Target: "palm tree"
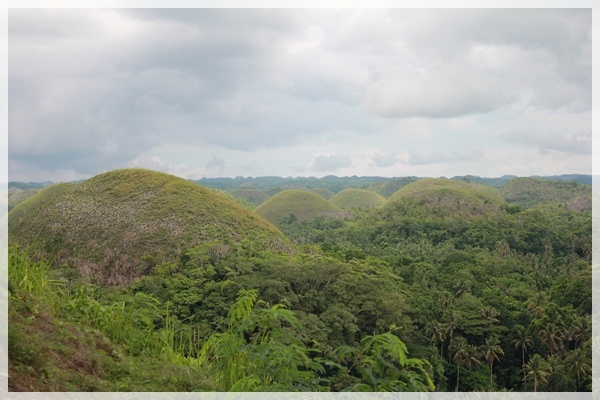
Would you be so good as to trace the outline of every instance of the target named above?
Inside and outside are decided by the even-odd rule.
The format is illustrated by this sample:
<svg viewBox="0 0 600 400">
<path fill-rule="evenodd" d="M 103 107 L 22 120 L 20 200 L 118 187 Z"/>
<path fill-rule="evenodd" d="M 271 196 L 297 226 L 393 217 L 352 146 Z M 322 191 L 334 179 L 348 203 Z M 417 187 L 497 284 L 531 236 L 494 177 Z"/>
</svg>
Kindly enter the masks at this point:
<svg viewBox="0 0 600 400">
<path fill-rule="evenodd" d="M 466 366 L 471 370 L 473 366 L 480 363 L 481 353 L 478 348 L 477 346 L 470 344 L 467 346 L 466 353 L 467 351 Z"/>
<path fill-rule="evenodd" d="M 524 355 L 527 348 L 533 346 L 533 341 L 527 333 L 525 328 L 521 325 L 516 325 L 516 339 L 513 340 L 513 343 L 516 349 L 521 349 L 522 357 L 522 366 L 526 365 L 525 364 Z M 526 385 L 526 376 L 524 372 L 524 380 Z"/>
<path fill-rule="evenodd" d="M 440 348 L 440 357 L 443 358 L 443 346 L 446 336 L 446 329 L 445 325 L 436 321 L 435 321 L 428 323 L 428 324 L 426 333 L 431 336 L 431 342 L 435 344 L 441 343 Z"/>
<path fill-rule="evenodd" d="M 460 314 L 454 311 L 453 311 L 450 319 L 447 323 L 445 327 L 449 337 L 449 346 L 452 346 L 452 343 L 454 334 L 454 330 L 458 328 L 460 319 Z"/>
<path fill-rule="evenodd" d="M 530 376 L 533 378 L 534 386 L 534 392 L 537 392 L 538 382 L 540 381 L 547 382 L 546 378 L 550 373 L 548 364 L 540 355 L 536 353 L 529 360 L 523 367 L 523 369 L 526 375 L 524 376 Z"/>
<path fill-rule="evenodd" d="M 577 388 L 579 392 L 580 386 L 581 377 L 591 373 L 592 370 L 591 365 L 591 360 L 585 353 L 581 348 L 577 348 L 569 353 L 565 360 L 566 371 L 571 375 L 577 375 Z"/>
<path fill-rule="evenodd" d="M 480 313 L 483 318 L 491 324 L 498 323 L 500 322 L 497 318 L 499 315 L 497 311 L 494 307 L 490 306 L 487 306 L 482 309 Z"/>
<path fill-rule="evenodd" d="M 534 298 L 529 301 L 527 306 L 528 310 L 532 313 L 535 318 L 541 318 L 544 314 L 545 307 L 546 303 L 546 299 L 543 292 L 539 292 Z"/>
<path fill-rule="evenodd" d="M 547 323 L 545 327 L 539 331 L 539 335 L 543 344 L 547 346 L 551 354 L 554 354 L 558 349 L 562 341 L 560 333 L 561 329 L 556 323 L 549 322 L 551 323 Z"/>
<path fill-rule="evenodd" d="M 493 366 L 494 360 L 499 360 L 499 355 L 504 355 L 503 351 L 499 344 L 499 341 L 497 337 L 493 337 L 486 339 L 485 344 L 480 348 L 486 360 L 490 367 L 490 389 L 492 389 L 493 383 Z"/>
<path fill-rule="evenodd" d="M 573 330 L 573 335 L 574 343 L 576 346 L 586 341 L 591 336 L 592 328 L 591 317 L 588 315 L 579 317 L 574 320 L 571 326 L 572 332 Z"/>
<path fill-rule="evenodd" d="M 449 352 L 454 350 L 454 355 L 453 359 L 457 364 L 457 380 L 456 387 L 455 391 L 457 391 L 458 393 L 460 374 L 460 366 L 465 363 L 469 356 L 468 351 L 468 344 L 465 338 L 459 336 L 451 347 L 449 347 Z"/>
</svg>

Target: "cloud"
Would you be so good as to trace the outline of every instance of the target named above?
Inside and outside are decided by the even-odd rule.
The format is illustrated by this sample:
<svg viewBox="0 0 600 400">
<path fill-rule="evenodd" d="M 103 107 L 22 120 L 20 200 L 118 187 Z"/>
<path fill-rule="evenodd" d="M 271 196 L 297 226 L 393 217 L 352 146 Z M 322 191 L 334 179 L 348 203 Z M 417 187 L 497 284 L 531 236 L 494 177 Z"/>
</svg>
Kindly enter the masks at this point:
<svg viewBox="0 0 600 400">
<path fill-rule="evenodd" d="M 371 162 L 373 166 L 374 165 L 378 167 L 388 167 L 393 165 L 397 163 L 398 161 L 396 157 L 395 156 L 380 154 L 382 153 L 374 153 L 371 158 Z"/>
<path fill-rule="evenodd" d="M 340 169 L 348 167 L 352 165 L 352 158 L 341 155 L 332 154 L 328 155 L 319 155 L 313 158 L 310 164 L 310 170 L 317 172 L 334 172 Z"/>
<path fill-rule="evenodd" d="M 450 151 L 442 150 L 432 150 L 424 149 L 409 152 L 409 162 L 411 165 L 434 164 L 441 164 L 463 162 L 478 162 L 485 159 L 485 153 L 480 149 L 467 149 Z"/>
<path fill-rule="evenodd" d="M 222 170 L 225 166 L 226 163 L 224 159 L 218 157 L 213 154 L 211 160 L 207 162 L 206 167 L 206 168 L 211 169 L 217 169 Z"/>
<path fill-rule="evenodd" d="M 591 136 L 591 11 L 560 9 L 477 10 L 473 9 L 120 9 L 11 9 L 9 13 L 9 143 L 10 175 L 28 171 L 58 171 L 65 176 L 84 176 L 128 165 L 152 156 L 160 157 L 172 171 L 194 171 L 203 174 L 245 175 L 248 165 L 266 175 L 287 175 L 307 165 L 296 152 L 301 146 L 309 154 L 319 154 L 310 165 L 311 171 L 340 171 L 359 174 L 363 171 L 391 171 L 411 153 L 419 166 L 429 158 L 424 148 L 439 151 L 435 139 L 463 129 L 463 139 L 485 149 L 485 137 L 507 148 L 526 148 L 532 151 L 562 150 L 574 156 L 587 155 Z M 160 152 L 175 145 L 206 150 L 205 156 L 181 162 Z M 355 158 L 365 147 L 384 149 L 372 157 Z M 452 163 L 455 150 L 453 146 L 434 156 Z M 211 151 L 220 156 L 209 160 Z"/>
</svg>

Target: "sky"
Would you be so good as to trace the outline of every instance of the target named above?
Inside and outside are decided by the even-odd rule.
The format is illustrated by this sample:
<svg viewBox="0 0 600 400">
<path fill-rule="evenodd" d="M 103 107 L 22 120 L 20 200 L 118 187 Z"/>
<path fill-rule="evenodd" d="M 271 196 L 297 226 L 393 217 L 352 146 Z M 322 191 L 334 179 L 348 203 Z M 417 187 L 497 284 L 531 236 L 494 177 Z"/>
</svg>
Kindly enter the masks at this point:
<svg viewBox="0 0 600 400">
<path fill-rule="evenodd" d="M 187 178 L 251 176 L 452 176 L 469 174 L 490 177 L 592 173 L 592 9 L 230 9 L 8 9 L 8 180 L 13 181 L 69 181 L 83 179 L 117 168 L 143 167 Z"/>
</svg>

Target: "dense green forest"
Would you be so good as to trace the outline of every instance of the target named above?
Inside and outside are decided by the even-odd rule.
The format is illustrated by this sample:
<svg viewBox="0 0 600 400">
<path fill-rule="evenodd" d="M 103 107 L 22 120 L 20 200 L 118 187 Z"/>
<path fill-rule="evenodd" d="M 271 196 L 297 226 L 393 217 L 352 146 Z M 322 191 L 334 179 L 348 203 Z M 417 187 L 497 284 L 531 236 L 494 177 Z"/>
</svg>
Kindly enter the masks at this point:
<svg viewBox="0 0 600 400">
<path fill-rule="evenodd" d="M 9 389 L 13 391 L 583 391 L 591 391 L 592 231 L 591 188 L 576 182 L 515 178 L 496 186 L 472 179 L 372 179 L 353 188 L 375 192 L 374 200 L 359 202 L 361 191 L 347 192 L 343 202 L 331 203 L 335 194 L 349 188 L 350 181 L 331 177 L 320 186 L 272 190 L 234 185 L 209 191 L 198 184 L 151 171 L 118 170 L 78 183 L 48 186 L 13 207 L 9 214 Z M 251 190 L 260 205 L 245 196 L 235 202 L 234 190 Z"/>
</svg>

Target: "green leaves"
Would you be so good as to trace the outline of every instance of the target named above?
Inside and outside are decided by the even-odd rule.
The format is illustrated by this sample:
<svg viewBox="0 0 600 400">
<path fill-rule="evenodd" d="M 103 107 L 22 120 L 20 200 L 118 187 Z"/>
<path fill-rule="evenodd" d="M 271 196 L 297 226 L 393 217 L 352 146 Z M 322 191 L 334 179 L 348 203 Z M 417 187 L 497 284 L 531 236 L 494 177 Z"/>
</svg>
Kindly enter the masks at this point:
<svg viewBox="0 0 600 400">
<path fill-rule="evenodd" d="M 206 341 L 202 347 L 200 354 L 205 366 L 210 372 L 217 391 L 317 390 L 315 371 L 323 371 L 323 367 L 316 361 L 308 357 L 308 349 L 292 333 L 288 327 L 298 327 L 299 323 L 293 312 L 278 304 L 271 307 L 261 308 L 267 304 L 258 299 L 258 290 L 240 290 L 236 301 L 229 313 L 229 326 L 227 332 L 213 334 Z"/>
<path fill-rule="evenodd" d="M 371 335 L 366 336 L 362 339 L 360 348 L 355 348 L 348 346 L 339 346 L 334 353 L 347 368 L 347 374 L 357 374 L 361 377 L 362 382 L 346 387 L 345 391 L 427 391 L 433 389 L 433 383 L 430 376 L 431 365 L 425 360 L 408 357 L 408 351 L 405 343 L 396 336 L 390 333 Z"/>
</svg>

